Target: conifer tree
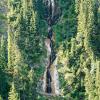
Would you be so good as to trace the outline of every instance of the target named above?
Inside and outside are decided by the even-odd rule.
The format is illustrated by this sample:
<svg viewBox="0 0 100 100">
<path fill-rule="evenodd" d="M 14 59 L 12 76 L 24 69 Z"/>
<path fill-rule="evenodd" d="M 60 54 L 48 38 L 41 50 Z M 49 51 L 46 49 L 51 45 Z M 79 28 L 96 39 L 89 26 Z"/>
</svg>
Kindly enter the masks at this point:
<svg viewBox="0 0 100 100">
<path fill-rule="evenodd" d="M 11 88 L 9 94 L 8 100 L 20 100 L 19 97 L 19 96 L 15 88 L 14 83 L 12 83 Z"/>
<path fill-rule="evenodd" d="M 0 56 L 0 68 L 4 68 L 3 69 L 7 68 L 7 49 L 6 51 L 7 48 L 6 41 L 7 43 L 6 38 L 3 34 L 1 38 L 0 41 L 1 39 L 0 44 L 0 53 L 1 51 Z"/>
<path fill-rule="evenodd" d="M 84 34 L 84 40 L 83 38 L 84 46 L 83 44 L 85 51 L 83 52 L 85 52 L 83 56 L 84 58 L 83 66 L 85 75 L 85 79 L 84 83 L 87 96 L 88 100 L 95 100 L 96 96 L 95 95 L 97 90 L 95 89 L 96 85 L 95 82 L 96 76 L 95 69 L 97 68 L 96 65 L 97 67 L 96 62 L 96 60 L 94 59 L 96 55 L 94 55 L 93 51 L 92 51 L 90 43 L 91 39 L 90 40 L 91 34 L 94 34 L 96 30 L 96 29 L 94 28 L 98 26 L 95 26 L 95 15 L 94 11 L 97 11 L 93 9 L 95 9 L 95 3 L 97 3 L 93 0 L 81 0 L 80 5 L 79 13 L 78 18 L 78 31 L 83 34 Z M 99 100 L 98 98 L 97 100 Z"/>
<path fill-rule="evenodd" d="M 34 67 L 34 64 L 38 62 L 39 64 L 39 60 L 41 53 L 40 45 L 39 41 L 38 24 L 38 16 L 37 12 L 35 8 L 35 1 L 33 0 L 12 0 L 14 1 L 9 0 L 8 5 L 9 9 L 8 18 L 8 53 L 8 66 L 11 71 L 12 71 L 14 84 L 15 87 L 17 92 L 20 94 L 20 99 L 27 99 L 30 93 L 27 92 L 28 88 L 27 87 L 31 88 L 31 85 L 28 84 L 31 83 L 27 81 L 31 81 L 32 80 L 28 80 L 28 72 L 30 71 L 31 67 Z M 31 96 L 33 97 L 32 94 Z M 34 88 L 36 88 L 35 86 Z"/>
</svg>

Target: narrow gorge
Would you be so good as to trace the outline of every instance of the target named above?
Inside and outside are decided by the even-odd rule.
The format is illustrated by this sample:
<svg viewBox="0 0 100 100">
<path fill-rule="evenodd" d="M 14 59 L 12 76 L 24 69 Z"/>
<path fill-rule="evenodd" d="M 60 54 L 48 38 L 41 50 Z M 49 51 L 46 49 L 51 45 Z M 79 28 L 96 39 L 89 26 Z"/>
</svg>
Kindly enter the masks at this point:
<svg viewBox="0 0 100 100">
<path fill-rule="evenodd" d="M 55 60 L 57 55 L 56 54 L 55 50 L 54 49 L 54 36 L 55 34 L 52 27 L 53 27 L 53 25 L 57 24 L 58 20 L 59 21 L 61 13 L 61 10 L 59 6 L 58 5 L 57 1 L 53 0 L 44 0 L 44 3 L 43 1 L 45 8 L 45 15 L 44 13 L 45 20 L 48 26 L 48 34 L 46 39 L 45 40 L 45 45 L 47 52 L 47 61 L 46 59 L 47 63 L 45 68 L 45 72 L 42 80 L 43 81 L 42 86 L 43 92 L 47 94 L 48 95 L 58 95 L 60 94 L 59 83 L 59 77 L 56 66 L 57 64 Z"/>
</svg>

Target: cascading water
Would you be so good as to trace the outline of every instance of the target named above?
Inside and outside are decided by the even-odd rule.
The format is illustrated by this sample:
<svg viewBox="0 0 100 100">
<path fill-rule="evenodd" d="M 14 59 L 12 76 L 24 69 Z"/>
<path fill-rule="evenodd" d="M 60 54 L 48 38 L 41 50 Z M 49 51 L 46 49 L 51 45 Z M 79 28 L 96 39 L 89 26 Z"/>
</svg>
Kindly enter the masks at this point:
<svg viewBox="0 0 100 100">
<path fill-rule="evenodd" d="M 53 64 L 55 59 L 56 59 L 56 54 L 54 50 L 53 41 L 53 37 L 54 33 L 52 27 L 55 23 L 56 24 L 61 14 L 61 11 L 57 4 L 58 3 L 54 0 L 44 0 L 45 12 L 44 16 L 46 21 L 48 25 L 48 36 L 46 40 L 45 38 L 45 44 L 47 51 L 47 58 L 48 56 L 46 70 L 44 75 L 43 86 L 42 84 L 43 88 L 43 90 L 45 93 L 52 94 L 50 93 L 55 94 L 59 94 L 59 86 L 58 77 L 58 73 L 55 65 Z M 50 70 L 53 69 L 52 71 Z"/>
<path fill-rule="evenodd" d="M 47 45 L 49 45 L 47 49 L 47 52 L 49 52 L 49 56 L 48 54 L 49 58 L 49 63 L 47 67 L 46 76 L 46 88 L 45 92 L 50 93 L 52 93 L 53 92 L 51 83 L 52 81 L 52 79 L 50 71 L 51 66 L 53 63 L 56 57 L 56 55 L 54 51 L 53 45 L 53 41 L 52 38 L 54 34 L 53 35 L 53 31 L 52 26 L 57 23 L 56 22 L 58 19 L 60 14 L 59 10 L 60 12 L 60 10 L 56 4 L 56 1 L 54 0 L 45 0 L 44 4 L 45 4 L 46 9 L 45 10 L 46 16 L 45 17 L 47 18 L 45 18 L 47 22 L 48 26 L 48 40 L 51 42 Z"/>
</svg>

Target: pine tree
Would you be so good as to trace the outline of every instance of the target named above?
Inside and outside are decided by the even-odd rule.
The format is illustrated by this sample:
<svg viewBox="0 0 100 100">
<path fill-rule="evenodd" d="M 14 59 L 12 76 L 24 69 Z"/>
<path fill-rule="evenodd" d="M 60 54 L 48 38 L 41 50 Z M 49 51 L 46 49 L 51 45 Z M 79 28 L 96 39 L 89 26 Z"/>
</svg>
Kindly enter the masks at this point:
<svg viewBox="0 0 100 100">
<path fill-rule="evenodd" d="M 3 69 L 7 68 L 7 48 L 6 41 L 7 43 L 6 38 L 3 34 L 1 38 L 0 41 L 1 39 L 0 44 L 0 53 L 1 51 L 0 56 L 0 68 L 4 68 Z"/>
<path fill-rule="evenodd" d="M 28 76 L 29 80 L 29 86 L 28 90 L 29 94 L 28 99 L 31 100 L 35 99 L 36 95 L 36 88 L 35 87 L 37 86 L 36 83 L 37 81 L 35 77 L 36 77 L 35 74 L 34 70 L 32 68 L 29 72 Z M 34 85 L 34 88 L 33 86 Z"/>
<path fill-rule="evenodd" d="M 31 80 L 29 80 L 28 75 L 28 73 L 33 66 L 34 68 L 34 64 L 38 62 L 39 64 L 39 60 L 42 52 L 41 50 L 41 47 L 39 42 L 40 40 L 39 36 L 40 36 L 38 32 L 38 20 L 39 20 L 37 12 L 35 6 L 35 1 L 33 0 L 15 0 L 11 1 L 9 0 L 8 5 L 9 9 L 8 18 L 8 53 L 8 66 L 13 75 L 14 87 L 15 85 L 16 90 L 20 95 L 20 99 L 25 99 L 29 98 L 30 94 L 30 93 L 26 92 L 28 91 L 28 88 L 27 87 L 31 88 L 32 87 L 30 83 Z M 31 96 L 33 97 L 32 94 Z M 35 86 L 34 88 L 36 88 Z M 34 81 L 34 78 L 33 79 Z"/>
<path fill-rule="evenodd" d="M 96 92 L 97 98 L 96 96 L 97 100 L 99 100 L 100 98 L 100 61 L 96 61 L 96 80 L 95 78 L 96 82 Z"/>
<path fill-rule="evenodd" d="M 79 13 L 78 18 L 78 30 L 79 32 L 84 34 L 84 38 L 83 40 L 85 52 L 84 56 L 83 54 L 84 59 L 83 64 L 84 64 L 83 68 L 84 67 L 85 78 L 85 82 L 84 83 L 87 96 L 88 100 L 93 100 L 97 97 L 95 96 L 96 92 L 96 88 L 95 90 L 96 85 L 95 83 L 96 75 L 95 71 L 96 67 L 96 60 L 94 59 L 96 55 L 94 55 L 93 51 L 92 51 L 90 43 L 91 39 L 92 38 L 90 38 L 92 34 L 94 34 L 96 30 L 96 29 L 94 28 L 98 26 L 95 26 L 96 21 L 95 19 L 95 15 L 94 11 L 96 11 L 95 7 L 95 3 L 97 3 L 93 0 L 81 0 L 80 5 Z M 99 100 L 98 98 L 97 100 Z"/>
<path fill-rule="evenodd" d="M 7 72 L 8 74 L 7 69 L 7 43 L 6 38 L 3 34 L 0 39 L 0 93 L 4 100 L 5 99 L 7 98 L 8 86 L 8 77 L 9 79 Z"/>
<path fill-rule="evenodd" d="M 15 88 L 14 83 L 12 83 L 11 88 L 9 94 L 8 100 L 19 100 L 19 96 Z"/>
</svg>

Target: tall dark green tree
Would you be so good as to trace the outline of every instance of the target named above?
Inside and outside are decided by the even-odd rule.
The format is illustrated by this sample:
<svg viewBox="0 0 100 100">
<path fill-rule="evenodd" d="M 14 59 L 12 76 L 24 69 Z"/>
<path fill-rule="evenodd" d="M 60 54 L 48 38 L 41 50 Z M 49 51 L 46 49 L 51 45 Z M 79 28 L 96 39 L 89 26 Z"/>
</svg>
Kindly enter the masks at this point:
<svg viewBox="0 0 100 100">
<path fill-rule="evenodd" d="M 39 63 L 40 56 L 42 52 L 41 51 L 40 36 L 38 30 L 38 15 L 35 6 L 35 1 L 33 0 L 12 0 L 14 1 L 9 0 L 8 5 L 9 9 L 8 18 L 8 53 L 8 67 L 12 73 L 13 75 L 13 79 L 15 86 L 15 88 L 17 92 L 20 96 L 20 99 L 23 100 L 27 100 L 29 97 L 29 96 L 33 96 L 28 92 L 28 88 L 31 88 L 29 84 L 30 84 L 28 76 L 28 71 L 29 73 L 30 69 L 34 68 L 34 67 L 37 62 Z M 33 99 L 35 98 L 34 96 Z M 32 72 L 34 72 L 33 70 Z M 33 80 L 34 82 L 34 79 Z M 34 90 L 33 91 L 34 93 Z M 33 97 L 30 97 L 31 98 Z"/>
</svg>

